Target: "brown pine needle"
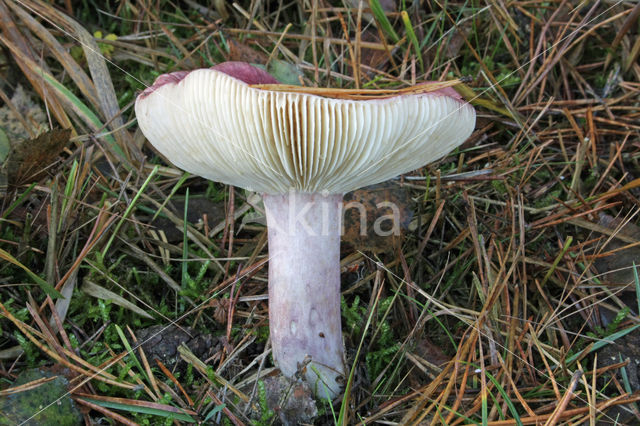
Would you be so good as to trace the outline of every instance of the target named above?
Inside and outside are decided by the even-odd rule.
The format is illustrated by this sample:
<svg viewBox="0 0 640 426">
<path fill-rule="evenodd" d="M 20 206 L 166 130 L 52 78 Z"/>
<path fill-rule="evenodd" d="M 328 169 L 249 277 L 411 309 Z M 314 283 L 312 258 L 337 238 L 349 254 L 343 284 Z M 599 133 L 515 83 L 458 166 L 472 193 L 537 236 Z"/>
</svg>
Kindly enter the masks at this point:
<svg viewBox="0 0 640 426">
<path fill-rule="evenodd" d="M 323 88 L 309 87 L 281 84 L 259 84 L 251 85 L 251 87 L 259 89 L 280 92 L 302 93 L 307 94 L 332 98 L 357 100 L 370 99 L 378 99 L 391 97 L 401 95 L 421 94 L 433 92 L 450 87 L 452 87 L 469 81 L 466 77 L 442 82 L 431 82 L 403 88 L 399 89 L 355 89 Z"/>
<path fill-rule="evenodd" d="M 156 358 L 155 361 L 162 371 L 179 389 L 186 399 L 188 404 L 192 407 L 194 406 L 194 402 L 186 392 L 182 386 L 175 377 L 169 370 L 160 360 Z"/>
</svg>

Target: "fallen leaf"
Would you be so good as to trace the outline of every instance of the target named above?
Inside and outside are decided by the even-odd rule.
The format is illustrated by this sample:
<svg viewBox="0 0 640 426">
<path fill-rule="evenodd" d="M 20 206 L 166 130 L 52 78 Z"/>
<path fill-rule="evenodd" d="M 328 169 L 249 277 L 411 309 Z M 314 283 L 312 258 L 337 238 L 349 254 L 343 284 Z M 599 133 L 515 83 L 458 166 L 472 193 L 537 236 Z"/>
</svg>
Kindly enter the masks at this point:
<svg viewBox="0 0 640 426">
<path fill-rule="evenodd" d="M 267 71 L 274 77 L 279 81 L 284 84 L 295 85 L 300 85 L 301 83 L 300 79 L 303 75 L 303 73 L 296 65 L 277 59 L 273 59 L 269 64 Z"/>
<path fill-rule="evenodd" d="M 143 317 L 150 319 L 155 319 L 145 311 L 123 297 L 103 287 L 86 279 L 81 288 L 84 293 L 96 298 L 105 300 L 109 300 L 113 303 L 131 311 Z"/>
<path fill-rule="evenodd" d="M 2 172 L 6 174 L 9 185 L 17 186 L 26 183 L 38 181 L 44 177 L 51 174 L 52 165 L 57 162 L 63 150 L 68 143 L 72 131 L 68 129 L 63 130 L 55 129 L 46 132 L 33 139 L 26 139 L 19 141 L 11 141 L 11 148 L 6 160 L 2 165 Z"/>
<path fill-rule="evenodd" d="M 214 310 L 212 315 L 215 320 L 219 323 L 223 325 L 227 323 L 228 314 L 228 310 L 231 304 L 229 299 L 217 299 L 215 298 L 211 300 L 210 305 Z"/>
<path fill-rule="evenodd" d="M 228 39 L 229 53 L 228 61 L 238 61 L 251 63 L 264 65 L 268 59 L 268 55 L 248 45 L 233 39 Z"/>
<path fill-rule="evenodd" d="M 400 186 L 396 183 L 390 182 L 371 186 L 354 191 L 345 195 L 343 206 L 343 242 L 351 245 L 357 250 L 363 250 L 375 252 L 384 252 L 393 250 L 401 241 L 403 232 L 407 229 L 413 214 L 410 208 L 410 199 L 407 189 Z"/>
</svg>

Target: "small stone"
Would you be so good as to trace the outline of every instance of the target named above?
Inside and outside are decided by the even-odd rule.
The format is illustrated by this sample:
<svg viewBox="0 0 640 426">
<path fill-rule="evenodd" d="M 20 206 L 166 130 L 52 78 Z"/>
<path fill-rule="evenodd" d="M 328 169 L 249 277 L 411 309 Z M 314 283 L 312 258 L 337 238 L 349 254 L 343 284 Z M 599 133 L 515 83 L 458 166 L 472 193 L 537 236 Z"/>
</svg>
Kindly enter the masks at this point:
<svg viewBox="0 0 640 426">
<path fill-rule="evenodd" d="M 0 425 L 13 425 L 18 424 L 35 426 L 40 425 L 46 425 L 67 426 L 84 424 L 82 415 L 71 398 L 68 391 L 69 382 L 63 374 L 57 374 L 42 368 L 34 368 L 26 371 L 19 375 L 12 387 L 16 387 L 44 378 L 56 377 L 52 380 L 41 384 L 31 389 L 8 395 L 0 398 Z"/>
<path fill-rule="evenodd" d="M 263 378 L 265 388 L 268 408 L 275 412 L 281 423 L 286 426 L 291 425 L 297 425 L 306 423 L 313 424 L 313 420 L 318 414 L 318 413 L 313 393 L 309 385 L 303 382 L 290 380 L 282 375 Z"/>
</svg>

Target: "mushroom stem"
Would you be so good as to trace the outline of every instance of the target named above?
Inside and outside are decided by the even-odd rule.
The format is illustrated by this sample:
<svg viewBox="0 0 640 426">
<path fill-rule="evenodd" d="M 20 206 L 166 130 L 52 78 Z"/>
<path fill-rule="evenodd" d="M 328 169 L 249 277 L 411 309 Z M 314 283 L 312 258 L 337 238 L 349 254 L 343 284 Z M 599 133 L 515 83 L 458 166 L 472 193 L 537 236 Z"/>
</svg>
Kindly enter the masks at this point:
<svg viewBox="0 0 640 426">
<path fill-rule="evenodd" d="M 275 361 L 284 375 L 294 377 L 300 370 L 318 397 L 335 397 L 340 393 L 345 373 L 340 311 L 340 243 L 342 194 L 332 194 L 325 196 L 318 193 L 303 193 L 292 191 L 282 195 L 264 195 L 268 229 L 269 259 L 269 310 L 271 341 Z"/>
</svg>

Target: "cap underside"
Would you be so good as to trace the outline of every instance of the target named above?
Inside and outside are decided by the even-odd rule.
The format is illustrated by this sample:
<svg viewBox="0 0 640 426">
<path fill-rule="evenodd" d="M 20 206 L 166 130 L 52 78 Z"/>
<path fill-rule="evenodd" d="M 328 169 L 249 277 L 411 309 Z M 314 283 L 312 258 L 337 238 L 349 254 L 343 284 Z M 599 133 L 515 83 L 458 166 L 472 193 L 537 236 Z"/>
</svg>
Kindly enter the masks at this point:
<svg viewBox="0 0 640 426">
<path fill-rule="evenodd" d="M 177 83 L 165 84 L 136 101 L 136 113 L 140 128 L 151 143 L 168 159 L 180 168 L 208 179 L 271 194 L 290 191 L 342 193 L 383 181 L 418 168 L 441 157 L 464 141 L 471 133 L 475 125 L 475 111 L 470 105 L 450 97 L 430 94 L 406 95 L 377 100 L 356 101 L 325 98 L 302 93 L 275 92 L 254 88 L 224 73 L 209 69 L 194 70 Z"/>
</svg>

